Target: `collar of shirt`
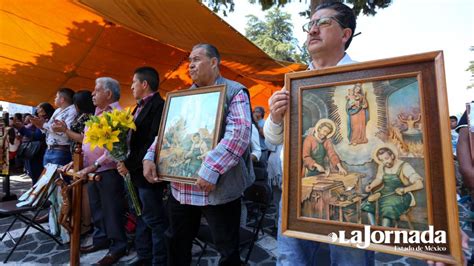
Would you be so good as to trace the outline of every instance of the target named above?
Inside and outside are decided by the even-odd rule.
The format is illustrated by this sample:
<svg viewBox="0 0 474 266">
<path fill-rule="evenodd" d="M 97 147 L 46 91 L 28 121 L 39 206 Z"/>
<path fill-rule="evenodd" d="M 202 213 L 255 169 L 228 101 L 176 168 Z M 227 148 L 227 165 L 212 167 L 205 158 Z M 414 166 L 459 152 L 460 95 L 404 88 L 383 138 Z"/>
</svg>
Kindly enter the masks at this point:
<svg viewBox="0 0 474 266">
<path fill-rule="evenodd" d="M 70 105 L 63 110 L 66 112 L 76 112 L 77 114 L 74 104 L 72 104 Z M 74 110 L 71 110 L 72 109 Z"/>
<path fill-rule="evenodd" d="M 63 113 L 74 112 L 70 109 L 74 109 L 75 112 L 75 107 L 74 105 L 70 105 L 65 108 L 62 108 L 60 107 L 56 109 L 51 118 L 48 122 L 55 122 L 53 121 Z"/>
<path fill-rule="evenodd" d="M 350 56 L 346 53 L 345 53 L 343 58 L 337 63 L 337 66 L 342 65 L 354 63 L 358 62 L 353 60 L 352 60 Z M 308 70 L 314 70 L 315 68 L 312 62 L 310 62 L 310 64 L 308 66 Z"/>
<path fill-rule="evenodd" d="M 110 104 L 103 109 L 101 109 L 98 107 L 96 107 L 95 114 L 93 115 L 97 116 L 101 115 L 104 112 L 112 111 L 114 109 L 123 109 L 120 106 L 118 101 L 117 101 Z"/>
<path fill-rule="evenodd" d="M 143 98 L 137 101 L 137 107 L 140 108 L 144 106 L 144 105 L 150 101 L 155 94 L 157 92 L 153 92 L 149 94 Z"/>
<path fill-rule="evenodd" d="M 141 112 L 145 104 L 147 104 L 150 100 L 151 102 L 152 97 L 154 96 L 156 92 L 154 92 L 149 94 L 143 98 L 137 101 L 137 105 L 133 113 L 134 120 L 135 119 L 136 119 Z M 131 137 L 131 131 L 129 131 L 129 135 L 127 136 Z"/>
<path fill-rule="evenodd" d="M 224 83 L 223 79 L 224 79 L 220 74 L 216 79 L 213 85 L 222 84 Z M 198 88 L 199 86 L 197 84 L 193 83 L 193 85 L 189 88 L 193 89 L 194 88 Z"/>
</svg>

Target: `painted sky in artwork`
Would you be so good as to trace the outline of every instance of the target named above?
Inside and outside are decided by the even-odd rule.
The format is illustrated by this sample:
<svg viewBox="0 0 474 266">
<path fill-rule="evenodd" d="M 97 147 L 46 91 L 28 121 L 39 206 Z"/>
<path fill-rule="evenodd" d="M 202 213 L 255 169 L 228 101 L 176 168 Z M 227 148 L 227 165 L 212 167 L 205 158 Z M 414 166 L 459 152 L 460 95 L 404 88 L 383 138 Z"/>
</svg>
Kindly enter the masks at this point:
<svg viewBox="0 0 474 266">
<path fill-rule="evenodd" d="M 398 118 L 399 113 L 404 115 L 412 114 L 413 108 L 417 109 L 419 112 L 420 105 L 419 90 L 417 80 L 407 86 L 393 93 L 388 99 L 388 112 L 390 123 L 395 123 Z"/>
<path fill-rule="evenodd" d="M 186 131 L 184 135 L 194 133 L 203 128 L 207 128 L 209 132 L 213 132 L 215 124 L 215 120 L 218 108 L 220 92 L 211 92 L 207 93 L 176 97 L 172 97 L 170 102 L 165 131 L 168 131 L 169 127 L 174 124 L 180 119 L 182 118 L 186 119 Z"/>
</svg>

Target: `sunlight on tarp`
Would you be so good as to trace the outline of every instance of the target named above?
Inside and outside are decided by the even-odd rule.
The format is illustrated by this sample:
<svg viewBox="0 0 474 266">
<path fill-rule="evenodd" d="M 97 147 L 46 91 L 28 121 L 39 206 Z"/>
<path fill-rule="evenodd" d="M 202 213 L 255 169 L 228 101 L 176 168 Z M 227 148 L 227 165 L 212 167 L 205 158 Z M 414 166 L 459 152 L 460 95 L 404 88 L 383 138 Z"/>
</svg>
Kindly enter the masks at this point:
<svg viewBox="0 0 474 266">
<path fill-rule="evenodd" d="M 240 82 L 250 89 L 252 104 L 266 106 L 269 95 L 283 85 L 284 73 L 304 69 L 302 65 L 280 62 L 273 60 L 205 7 L 196 1 L 182 0 L 138 1 L 100 1 L 90 0 L 77 2 L 66 0 L 51 0 L 38 2 L 33 0 L 2 0 L 0 4 L 0 100 L 31 105 L 46 101 L 52 102 L 58 87 L 68 87 L 77 90 L 94 88 L 96 77 L 109 76 L 118 80 L 122 87 L 121 105 L 130 106 L 135 103 L 129 88 L 134 69 L 140 66 L 149 65 L 155 67 L 160 74 L 160 92 L 164 97 L 167 92 L 187 88 L 191 85 L 191 80 L 187 72 L 189 52 L 194 44 L 206 41 L 217 46 L 221 52 L 222 58 L 221 69 L 223 76 Z"/>
</svg>

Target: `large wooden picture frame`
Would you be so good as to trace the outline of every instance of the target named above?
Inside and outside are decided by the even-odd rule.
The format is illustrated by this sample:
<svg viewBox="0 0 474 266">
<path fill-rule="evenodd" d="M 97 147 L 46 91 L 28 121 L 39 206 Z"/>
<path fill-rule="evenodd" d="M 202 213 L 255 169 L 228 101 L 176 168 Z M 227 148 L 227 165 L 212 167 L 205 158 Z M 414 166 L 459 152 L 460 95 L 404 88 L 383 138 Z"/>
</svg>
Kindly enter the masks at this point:
<svg viewBox="0 0 474 266">
<path fill-rule="evenodd" d="M 460 229 L 458 221 L 453 160 L 450 138 L 449 117 L 442 51 L 308 71 L 287 74 L 285 84 L 290 93 L 289 110 L 284 121 L 284 176 L 282 202 L 282 233 L 287 236 L 340 245 L 365 248 L 376 251 L 455 264 L 461 263 Z M 416 235 L 407 242 L 403 234 L 409 235 L 434 230 L 433 238 L 438 236 L 437 242 L 423 242 L 416 244 Z M 368 229 L 374 238 L 367 239 L 364 235 Z M 386 236 L 381 244 L 381 234 L 389 235 L 391 231 L 394 237 Z M 366 248 L 360 241 L 371 244 Z M 444 241 L 440 229 L 446 233 Z M 396 243 L 395 234 L 400 238 Z"/>
<path fill-rule="evenodd" d="M 194 184 L 198 177 L 197 173 L 207 153 L 217 145 L 221 133 L 221 129 L 226 91 L 226 85 L 211 86 L 168 93 L 162 117 L 156 149 L 156 162 L 158 174 L 160 180 L 172 181 L 190 184 Z"/>
</svg>

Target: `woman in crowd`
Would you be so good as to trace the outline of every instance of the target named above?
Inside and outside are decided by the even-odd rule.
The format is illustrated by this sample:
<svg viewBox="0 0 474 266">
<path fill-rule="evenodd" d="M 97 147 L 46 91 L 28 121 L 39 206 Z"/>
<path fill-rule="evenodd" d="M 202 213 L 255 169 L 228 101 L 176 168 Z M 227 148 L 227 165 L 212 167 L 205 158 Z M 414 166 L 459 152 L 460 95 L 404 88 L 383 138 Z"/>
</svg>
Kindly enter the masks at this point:
<svg viewBox="0 0 474 266">
<path fill-rule="evenodd" d="M 35 184 L 40 176 L 43 169 L 43 158 L 46 146 L 44 133 L 33 125 L 31 123 L 26 125 L 20 121 L 14 122 L 14 127 L 18 129 L 18 131 L 23 138 L 21 142 L 37 141 L 41 141 L 41 147 L 40 151 L 31 158 L 24 158 L 24 165 L 28 175 L 32 178 L 33 185 Z M 54 112 L 54 107 L 50 104 L 45 102 L 38 105 L 36 111 L 36 116 L 44 118 L 46 122 L 50 119 Z"/>
</svg>

